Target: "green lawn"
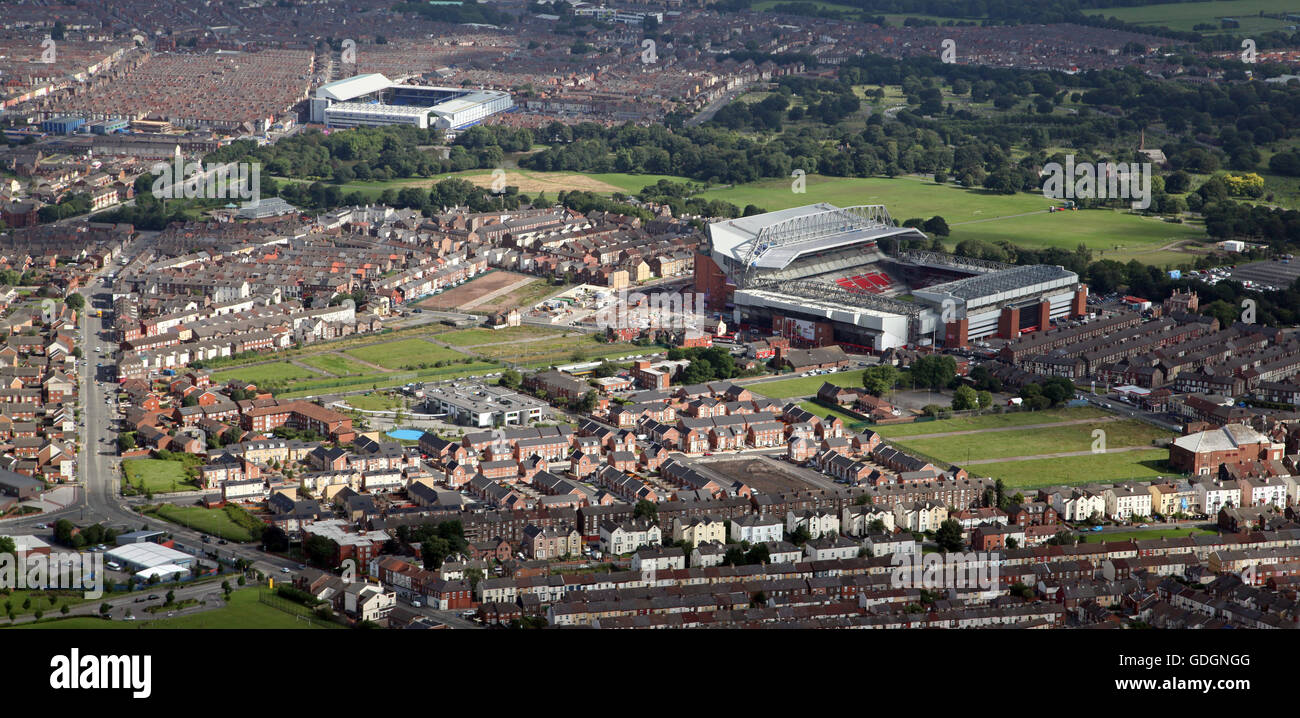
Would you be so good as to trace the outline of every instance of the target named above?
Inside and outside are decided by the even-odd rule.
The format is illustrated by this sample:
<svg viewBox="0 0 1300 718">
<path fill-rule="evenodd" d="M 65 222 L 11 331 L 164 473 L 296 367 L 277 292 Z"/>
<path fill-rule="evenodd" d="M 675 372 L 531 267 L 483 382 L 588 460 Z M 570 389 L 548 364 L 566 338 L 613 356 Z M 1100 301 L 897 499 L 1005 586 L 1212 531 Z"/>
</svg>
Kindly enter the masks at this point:
<svg viewBox="0 0 1300 718">
<path fill-rule="evenodd" d="M 390 369 L 408 369 L 430 367 L 437 361 L 463 359 L 466 355 L 431 343 L 421 339 L 405 339 L 348 350 L 347 354 L 361 360 Z"/>
<path fill-rule="evenodd" d="M 1168 450 L 1155 449 L 1070 457 L 980 464 L 972 467 L 974 475 L 1003 479 L 1009 488 L 1033 488 L 1064 484 L 1108 483 L 1129 479 L 1147 481 L 1161 476 L 1168 477 L 1176 474 L 1167 466 Z"/>
<path fill-rule="evenodd" d="M 1149 446 L 1154 439 L 1174 437 L 1171 433 L 1142 422 L 1133 420 L 1101 421 L 1019 431 L 985 432 L 929 439 L 902 439 L 895 442 L 901 447 L 957 464 L 968 461 L 1090 450 L 1094 440 L 1091 432 L 1098 429 L 1105 431 L 1106 448 Z M 971 471 L 980 472 L 981 466 L 970 466 Z"/>
<path fill-rule="evenodd" d="M 301 357 L 300 362 L 338 376 L 354 375 L 371 373 L 375 371 L 370 367 L 338 354 L 328 353 L 316 355 Z"/>
<path fill-rule="evenodd" d="M 1105 411 L 1091 407 L 1069 407 L 1040 411 L 1021 411 L 905 424 L 881 425 L 872 429 L 886 438 L 895 438 L 951 432 L 1043 424 L 1084 419 L 1091 419 L 1109 416 Z"/>
<path fill-rule="evenodd" d="M 19 590 L 15 589 L 8 594 L 0 596 L 0 617 L 6 616 L 11 608 L 16 616 L 27 616 L 40 609 L 46 617 L 58 615 L 59 608 L 64 605 L 74 606 L 87 602 L 83 591 L 61 590 Z M 32 600 L 30 607 L 24 608 L 24 604 L 28 599 Z"/>
<path fill-rule="evenodd" d="M 1260 12 L 1275 13 L 1300 13 L 1300 4 L 1293 0 L 1234 0 L 1230 2 L 1216 1 L 1154 4 L 1138 7 L 1118 7 L 1101 10 L 1084 10 L 1090 14 L 1099 15 L 1107 18 L 1114 17 L 1129 23 L 1154 27 L 1167 27 L 1174 30 L 1191 31 L 1198 24 L 1212 24 L 1219 28 L 1220 18 L 1229 17 L 1239 20 L 1240 28 L 1203 31 L 1211 34 L 1230 33 L 1241 35 L 1253 32 L 1286 31 L 1287 26 L 1298 24 L 1294 21 L 1260 17 Z"/>
<path fill-rule="evenodd" d="M 350 396 L 346 398 L 346 403 L 355 408 L 370 411 L 380 411 L 395 408 L 401 406 L 401 400 L 395 397 L 385 394 L 376 393 L 372 394 Z"/>
<path fill-rule="evenodd" d="M 514 341 L 520 339 L 534 339 L 540 337 L 557 336 L 562 332 L 541 327 L 522 325 L 515 327 L 510 327 L 498 330 L 488 329 L 470 329 L 445 333 L 437 335 L 437 339 L 450 345 L 461 347 L 470 347 L 479 345 Z"/>
<path fill-rule="evenodd" d="M 862 383 L 862 370 L 857 370 L 805 377 L 798 376 L 788 379 L 747 384 L 746 387 L 753 393 L 775 399 L 814 396 L 822 385 L 827 382 L 843 387 L 849 386 L 860 387 Z"/>
<path fill-rule="evenodd" d="M 1132 531 L 1116 532 L 1089 533 L 1090 541 L 1098 542 L 1105 541 L 1147 540 L 1163 538 L 1177 538 L 1205 534 L 1214 534 L 1216 531 L 1194 528 L 1174 528 L 1168 529 L 1136 530 Z"/>
<path fill-rule="evenodd" d="M 299 382 L 291 384 L 285 392 L 277 395 L 278 398 L 297 398 L 308 396 L 354 391 L 366 388 L 381 389 L 404 385 L 409 382 L 424 381 L 440 381 L 485 374 L 503 370 L 501 366 L 486 362 L 474 362 L 467 364 L 456 364 L 440 368 L 392 373 L 377 373 L 349 378 Z"/>
<path fill-rule="evenodd" d="M 227 629 L 305 629 L 323 627 L 319 624 L 311 624 L 298 619 L 294 615 L 259 602 L 257 588 L 246 588 L 235 591 L 227 605 L 211 610 L 182 616 L 146 621 L 105 620 L 87 617 L 42 621 L 35 624 L 25 624 L 16 628 L 53 629 Z"/>
<path fill-rule="evenodd" d="M 124 459 L 122 463 L 127 483 L 141 492 L 165 493 L 166 492 L 199 490 L 198 486 L 186 478 L 183 462 L 158 459 Z"/>
<path fill-rule="evenodd" d="M 295 380 L 319 376 L 309 370 L 284 361 L 279 361 L 270 363 L 259 364 L 234 368 L 217 372 L 212 375 L 213 382 L 224 383 L 232 379 L 259 384 L 267 382 L 274 383 L 283 383 Z"/>
<path fill-rule="evenodd" d="M 248 542 L 253 538 L 247 530 L 232 521 L 222 508 L 208 509 L 196 506 L 177 506 L 169 504 L 162 504 L 150 513 L 163 519 L 225 539 L 238 542 Z"/>
<path fill-rule="evenodd" d="M 859 418 L 850 415 L 841 411 L 827 407 L 812 401 L 804 401 L 799 403 L 800 407 L 815 414 L 820 417 L 824 417 L 829 414 L 839 418 L 845 423 L 846 428 L 851 430 L 858 431 L 869 428 L 869 423 Z"/>
</svg>

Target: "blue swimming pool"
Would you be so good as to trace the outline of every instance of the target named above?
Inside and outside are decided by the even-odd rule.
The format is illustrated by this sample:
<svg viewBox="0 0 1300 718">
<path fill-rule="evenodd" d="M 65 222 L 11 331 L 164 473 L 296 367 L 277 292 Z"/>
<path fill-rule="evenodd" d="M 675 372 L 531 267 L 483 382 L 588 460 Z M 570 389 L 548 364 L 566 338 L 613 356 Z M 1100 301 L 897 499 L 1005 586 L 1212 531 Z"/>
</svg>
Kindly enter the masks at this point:
<svg viewBox="0 0 1300 718">
<path fill-rule="evenodd" d="M 405 429 L 394 429 L 387 432 L 387 436 L 401 440 L 419 440 L 424 432 L 419 430 Z"/>
</svg>

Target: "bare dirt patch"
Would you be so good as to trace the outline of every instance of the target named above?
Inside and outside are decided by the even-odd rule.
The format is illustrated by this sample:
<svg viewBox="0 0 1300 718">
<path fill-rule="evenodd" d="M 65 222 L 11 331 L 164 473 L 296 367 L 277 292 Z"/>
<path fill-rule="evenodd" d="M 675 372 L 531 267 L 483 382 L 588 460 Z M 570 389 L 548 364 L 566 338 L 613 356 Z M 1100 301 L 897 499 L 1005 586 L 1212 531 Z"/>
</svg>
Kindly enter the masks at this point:
<svg viewBox="0 0 1300 718">
<path fill-rule="evenodd" d="M 708 461 L 702 465 L 731 479 L 743 482 L 759 493 L 772 494 L 819 488 L 796 474 L 781 470 L 776 466 L 758 459 L 739 459 L 722 461 Z"/>
<path fill-rule="evenodd" d="M 544 191 L 552 195 L 561 191 L 586 191 L 596 193 L 623 192 L 621 188 L 599 180 L 579 174 L 552 173 L 545 175 L 534 175 L 505 169 L 505 185 L 518 187 L 520 192 L 531 195 Z M 491 173 L 462 176 L 468 181 L 480 187 L 490 188 L 495 180 Z"/>
<path fill-rule="evenodd" d="M 536 278 L 512 272 L 496 271 L 476 278 L 460 286 L 421 301 L 417 306 L 428 309 L 445 310 L 457 309 L 464 305 L 474 303 L 493 292 L 527 280 L 536 280 Z M 472 307 L 482 311 L 488 309 L 501 309 L 502 300 L 508 301 L 509 294 L 489 302 Z"/>
</svg>

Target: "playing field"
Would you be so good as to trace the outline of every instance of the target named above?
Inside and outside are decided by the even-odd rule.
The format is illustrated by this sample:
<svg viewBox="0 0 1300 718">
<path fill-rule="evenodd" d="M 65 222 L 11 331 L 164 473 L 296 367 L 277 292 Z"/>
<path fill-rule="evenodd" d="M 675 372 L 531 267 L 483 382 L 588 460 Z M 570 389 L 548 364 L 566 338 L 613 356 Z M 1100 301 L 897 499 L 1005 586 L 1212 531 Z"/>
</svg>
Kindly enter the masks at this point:
<svg viewBox="0 0 1300 718">
<path fill-rule="evenodd" d="M 224 383 L 233 379 L 259 384 L 264 383 L 284 383 L 298 379 L 314 377 L 318 375 L 309 370 L 284 361 L 275 362 L 246 366 L 215 372 L 212 376 L 213 381 L 217 383 Z"/>
<path fill-rule="evenodd" d="M 1034 412 L 1022 411 L 904 424 L 882 425 L 872 429 L 886 438 L 899 438 L 921 435 L 1044 424 L 1086 419 L 1094 419 L 1109 415 L 1102 410 L 1091 407 L 1069 407 Z"/>
<path fill-rule="evenodd" d="M 862 369 L 852 371 L 802 377 L 766 382 L 750 383 L 745 386 L 753 393 L 775 399 L 814 396 L 822 385 L 827 382 L 843 387 L 849 386 L 858 387 L 862 386 Z"/>
<path fill-rule="evenodd" d="M 685 178 L 668 175 L 637 175 L 621 173 L 584 173 L 535 171 L 523 169 L 505 169 L 505 186 L 517 186 L 520 192 L 531 196 L 542 191 L 553 197 L 561 191 L 586 191 L 601 194 L 636 194 L 645 186 L 655 184 L 661 179 L 678 182 L 689 181 Z M 472 170 L 438 177 L 461 177 L 481 187 L 492 187 L 495 177 L 492 170 Z"/>
<path fill-rule="evenodd" d="M 1147 481 L 1163 476 L 1167 477 L 1174 474 L 1167 464 L 1168 449 L 1154 449 L 1047 459 L 1041 459 L 980 464 L 970 467 L 975 475 L 1002 479 L 1011 488 L 1033 488 L 1063 484 L 1109 483 L 1128 479 Z"/>
<path fill-rule="evenodd" d="M 1138 7 L 1118 7 L 1101 10 L 1084 10 L 1090 14 L 1116 18 L 1129 23 L 1189 31 L 1199 24 L 1211 24 L 1221 29 L 1221 18 L 1233 18 L 1239 22 L 1239 28 L 1200 31 L 1209 34 L 1228 32 L 1236 34 L 1273 31 L 1286 31 L 1287 27 L 1298 23 L 1293 20 L 1260 17 L 1260 12 L 1285 14 L 1300 12 L 1300 4 L 1293 0 L 1234 0 L 1230 2 L 1217 1 L 1155 4 Z"/>
<path fill-rule="evenodd" d="M 970 461 L 1044 455 L 1057 453 L 1090 451 L 1095 439 L 1092 432 L 1099 430 L 1104 432 L 1105 449 L 1152 446 L 1152 440 L 1174 437 L 1171 433 L 1135 420 L 1099 420 L 1083 423 L 1044 427 L 1029 430 L 987 431 L 926 439 L 900 439 L 893 441 L 904 449 L 935 457 L 948 462 L 963 465 Z M 972 472 L 981 473 L 984 465 L 973 465 L 968 467 Z"/>
<path fill-rule="evenodd" d="M 192 491 L 200 489 L 186 477 L 183 464 L 178 461 L 155 459 L 124 459 L 122 465 L 127 483 L 141 493 L 148 492 L 159 493 L 179 491 Z"/>
<path fill-rule="evenodd" d="M 435 362 L 447 360 L 453 361 L 466 358 L 466 355 L 421 339 L 405 339 L 348 350 L 346 353 L 355 358 L 390 369 L 407 369 L 432 367 Z"/>
<path fill-rule="evenodd" d="M 375 371 L 370 367 L 352 360 L 340 354 L 329 353 L 303 357 L 298 360 L 302 363 L 322 370 L 337 376 L 343 376 L 369 373 Z"/>
<path fill-rule="evenodd" d="M 517 341 L 521 339 L 532 339 L 557 336 L 562 332 L 542 327 L 521 325 L 498 330 L 486 329 L 471 329 L 446 333 L 437 335 L 438 340 L 453 346 L 464 347 L 470 347 L 482 345 Z"/>
</svg>

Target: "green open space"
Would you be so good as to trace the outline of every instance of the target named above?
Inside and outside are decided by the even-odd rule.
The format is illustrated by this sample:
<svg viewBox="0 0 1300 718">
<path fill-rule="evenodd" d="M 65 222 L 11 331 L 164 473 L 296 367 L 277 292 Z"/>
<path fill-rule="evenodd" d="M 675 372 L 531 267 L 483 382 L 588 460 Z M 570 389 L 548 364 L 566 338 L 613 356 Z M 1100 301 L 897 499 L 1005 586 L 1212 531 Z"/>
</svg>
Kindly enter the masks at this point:
<svg viewBox="0 0 1300 718">
<path fill-rule="evenodd" d="M 1108 18 L 1113 17 L 1128 23 L 1186 31 L 1192 31 L 1197 24 L 1210 24 L 1219 29 L 1200 31 L 1208 34 L 1227 33 L 1239 34 L 1253 32 L 1285 31 L 1288 26 L 1295 25 L 1297 21 L 1278 18 L 1260 17 L 1260 13 L 1283 14 L 1300 13 L 1300 5 L 1293 0 L 1234 0 L 1230 2 L 1216 1 L 1154 4 L 1137 7 L 1115 7 L 1102 10 L 1085 10 L 1088 14 L 1099 15 Z M 1221 18 L 1233 18 L 1239 22 L 1239 28 L 1221 28 Z"/>
<path fill-rule="evenodd" d="M 1105 542 L 1133 540 L 1149 540 L 1163 538 L 1178 538 L 1206 534 L 1213 534 L 1218 532 L 1197 528 L 1174 528 L 1170 529 L 1162 529 L 1140 530 L 1117 532 L 1107 532 L 1092 534 L 1095 538 L 1090 538 L 1090 541 Z"/>
<path fill-rule="evenodd" d="M 1046 486 L 1097 483 L 1110 483 L 1123 480 L 1147 481 L 1177 474 L 1167 465 L 1168 449 L 1152 449 L 1047 459 L 1038 459 L 980 464 L 970 468 L 975 475 L 1002 479 L 1009 488 L 1036 488 Z"/>
<path fill-rule="evenodd" d="M 340 393 L 367 388 L 376 389 L 390 388 L 411 382 L 428 381 L 441 381 L 501 371 L 502 367 L 494 363 L 477 361 L 466 364 L 455 364 L 444 367 L 424 370 L 387 373 L 376 373 L 339 379 L 298 382 L 290 385 L 286 391 L 276 395 L 280 398 L 297 398 L 325 393 Z"/>
<path fill-rule="evenodd" d="M 1106 449 L 1149 446 L 1154 439 L 1171 438 L 1173 434 L 1140 421 L 1121 420 L 1117 421 L 1102 421 L 1046 427 L 1021 431 L 984 432 L 929 439 L 902 439 L 895 442 L 904 449 L 935 457 L 951 463 L 961 464 L 966 461 L 1017 457 L 1090 450 L 1094 440 L 1092 432 L 1099 429 L 1105 432 Z M 971 470 L 979 472 L 979 466 L 971 466 Z"/>
<path fill-rule="evenodd" d="M 1019 411 L 922 422 L 876 426 L 872 429 L 886 438 L 894 438 L 962 431 L 1044 424 L 1085 419 L 1092 419 L 1108 416 L 1107 412 L 1093 407 L 1067 407 L 1040 411 Z"/>
<path fill-rule="evenodd" d="M 186 476 L 184 464 L 179 461 L 156 459 L 124 459 L 122 465 L 127 484 L 142 493 L 146 492 L 159 493 L 178 491 L 197 491 L 199 486 Z"/>
<path fill-rule="evenodd" d="M 541 337 L 558 336 L 560 331 L 534 326 L 522 325 L 497 330 L 489 329 L 471 329 L 449 332 L 437 335 L 438 340 L 453 346 L 464 347 L 470 347 L 487 344 L 510 342 L 522 339 L 535 339 Z"/>
<path fill-rule="evenodd" d="M 345 399 L 346 403 L 357 409 L 369 411 L 382 411 L 401 407 L 402 403 L 399 398 L 382 393 L 367 394 L 350 396 Z"/>
<path fill-rule="evenodd" d="M 426 368 L 439 361 L 452 361 L 466 358 L 466 355 L 421 339 L 404 339 L 400 340 L 351 349 L 345 353 L 358 359 L 390 369 L 403 369 Z"/>
<path fill-rule="evenodd" d="M 50 629 L 250 629 L 305 629 L 326 627 L 319 622 L 308 622 L 296 617 L 304 614 L 291 613 L 259 602 L 259 588 L 247 588 L 234 591 L 228 603 L 220 608 L 175 617 L 144 621 L 103 620 L 98 618 L 84 617 L 45 621 L 17 626 L 17 628 Z"/>
<path fill-rule="evenodd" d="M 338 376 L 343 376 L 372 373 L 374 369 L 337 353 L 326 353 L 310 356 L 301 357 L 298 361 Z"/>
<path fill-rule="evenodd" d="M 222 508 L 209 509 L 196 506 L 177 506 L 169 504 L 162 504 L 146 512 L 161 518 L 220 538 L 238 542 L 251 541 L 253 537 L 248 530 L 234 522 Z"/>
<path fill-rule="evenodd" d="M 231 380 L 238 380 L 255 384 L 270 383 L 276 384 L 289 382 L 295 380 L 319 376 L 309 370 L 284 361 L 273 362 L 244 366 L 216 372 L 212 376 L 213 382 L 224 383 Z"/>
<path fill-rule="evenodd" d="M 862 370 L 853 370 L 846 372 L 835 372 L 830 374 L 805 377 L 798 376 L 789 379 L 752 383 L 745 385 L 753 393 L 775 399 L 811 396 L 815 395 L 822 385 L 827 382 L 843 387 L 862 387 Z"/>
</svg>

